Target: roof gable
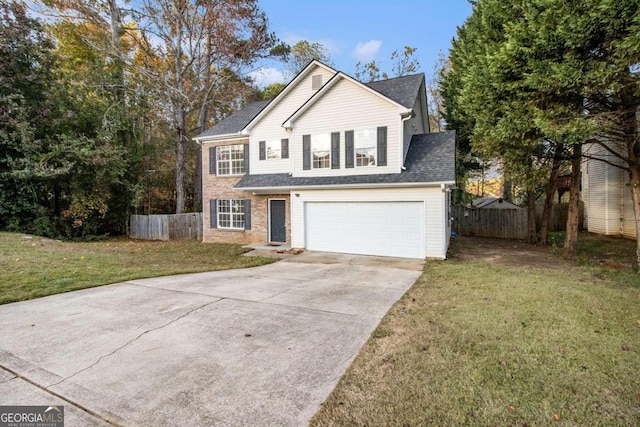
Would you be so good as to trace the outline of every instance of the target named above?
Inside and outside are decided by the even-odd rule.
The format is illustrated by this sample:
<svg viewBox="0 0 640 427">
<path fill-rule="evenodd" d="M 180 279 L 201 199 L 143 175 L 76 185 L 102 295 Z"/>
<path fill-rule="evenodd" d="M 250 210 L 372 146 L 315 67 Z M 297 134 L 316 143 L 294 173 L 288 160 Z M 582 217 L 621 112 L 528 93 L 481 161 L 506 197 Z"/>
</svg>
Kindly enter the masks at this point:
<svg viewBox="0 0 640 427">
<path fill-rule="evenodd" d="M 313 60 L 301 71 L 297 75 L 272 101 L 267 108 L 265 108 L 248 123 L 243 130 L 243 132 L 247 132 L 263 117 L 275 106 L 283 99 L 310 73 L 317 67 L 320 67 L 334 74 L 338 72 L 330 67 L 316 60 Z"/>
<path fill-rule="evenodd" d="M 332 78 L 283 123 L 284 127 L 293 127 L 293 121 L 299 117 L 313 105 L 321 99 L 323 95 L 329 91 L 333 87 L 341 80 L 347 81 L 374 95 L 379 97 L 397 107 L 403 113 L 409 113 L 413 108 L 417 96 L 420 84 L 414 95 L 413 101 L 409 106 L 404 105 L 389 97 L 379 91 L 372 88 L 368 85 L 364 84 L 342 72 L 339 72 Z"/>
</svg>

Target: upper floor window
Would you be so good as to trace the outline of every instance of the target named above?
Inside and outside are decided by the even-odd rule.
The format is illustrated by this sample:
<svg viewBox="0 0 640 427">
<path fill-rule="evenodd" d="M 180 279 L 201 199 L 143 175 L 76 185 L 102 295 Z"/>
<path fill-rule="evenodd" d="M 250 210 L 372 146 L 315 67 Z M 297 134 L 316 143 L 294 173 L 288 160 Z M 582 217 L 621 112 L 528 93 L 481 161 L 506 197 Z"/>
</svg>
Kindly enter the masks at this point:
<svg viewBox="0 0 640 427">
<path fill-rule="evenodd" d="M 274 159 L 287 159 L 289 156 L 289 141 L 287 137 L 282 139 L 278 140 L 277 139 L 265 141 L 259 141 L 259 160 Z"/>
<path fill-rule="evenodd" d="M 356 167 L 376 166 L 377 146 L 377 133 L 376 128 L 368 128 L 354 131 L 354 140 L 355 162 Z"/>
<path fill-rule="evenodd" d="M 331 144 L 330 134 L 318 134 L 313 136 L 311 142 L 312 165 L 313 169 L 328 168 L 331 166 L 330 162 Z"/>
<path fill-rule="evenodd" d="M 240 175 L 245 173 L 245 158 L 244 149 L 245 145 L 242 144 L 238 145 L 220 146 L 216 147 L 217 173 L 219 175 Z"/>
<path fill-rule="evenodd" d="M 266 149 L 267 151 L 267 159 L 280 159 L 281 157 L 281 145 L 280 141 L 275 140 L 274 140 L 267 141 Z"/>
</svg>

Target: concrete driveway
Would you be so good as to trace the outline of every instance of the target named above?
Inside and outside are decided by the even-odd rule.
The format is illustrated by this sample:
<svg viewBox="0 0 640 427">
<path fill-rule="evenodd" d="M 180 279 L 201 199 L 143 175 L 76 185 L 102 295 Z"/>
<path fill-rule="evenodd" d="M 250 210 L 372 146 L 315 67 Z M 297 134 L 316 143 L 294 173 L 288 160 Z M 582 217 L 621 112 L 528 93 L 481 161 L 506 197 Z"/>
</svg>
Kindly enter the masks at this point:
<svg viewBox="0 0 640 427">
<path fill-rule="evenodd" d="M 101 425 L 141 426 L 162 425 L 181 426 L 242 425 L 306 425 L 392 304 L 412 285 L 420 273 L 420 263 L 379 258 L 307 253 L 263 267 L 139 280 L 0 306 L 0 405 L 65 405 L 66 427 Z"/>
</svg>

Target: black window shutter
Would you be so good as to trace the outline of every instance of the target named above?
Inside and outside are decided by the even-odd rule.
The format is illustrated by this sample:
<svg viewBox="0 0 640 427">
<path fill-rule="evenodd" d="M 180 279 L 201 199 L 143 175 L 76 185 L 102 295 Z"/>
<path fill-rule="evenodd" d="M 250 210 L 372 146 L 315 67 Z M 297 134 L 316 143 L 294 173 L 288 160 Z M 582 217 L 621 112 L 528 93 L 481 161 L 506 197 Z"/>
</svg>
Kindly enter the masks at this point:
<svg viewBox="0 0 640 427">
<path fill-rule="evenodd" d="M 331 169 L 340 169 L 340 132 L 331 132 Z"/>
<path fill-rule="evenodd" d="M 311 168 L 311 139 L 310 135 L 303 135 L 303 170 L 310 170 Z"/>
<path fill-rule="evenodd" d="M 216 174 L 216 160 L 217 162 L 216 153 L 216 147 L 210 147 L 209 150 L 209 173 L 212 174 Z"/>
<path fill-rule="evenodd" d="M 285 159 L 289 158 L 289 139 L 285 138 L 283 139 L 281 139 L 281 156 L 284 160 Z"/>
<path fill-rule="evenodd" d="M 377 166 L 387 166 L 387 127 L 377 127 Z"/>
<path fill-rule="evenodd" d="M 210 205 L 210 228 L 217 228 L 217 201 L 216 199 L 212 199 L 209 201 Z"/>
<path fill-rule="evenodd" d="M 251 230 L 251 201 L 250 199 L 246 199 L 244 200 L 245 206 L 245 230 Z"/>
<path fill-rule="evenodd" d="M 259 160 L 265 160 L 266 158 L 266 141 L 259 141 Z"/>
<path fill-rule="evenodd" d="M 354 168 L 354 131 L 345 131 L 345 168 Z"/>
<path fill-rule="evenodd" d="M 244 171 L 245 173 L 249 173 L 250 152 L 249 145 L 250 144 L 244 144 L 243 148 L 244 150 Z"/>
</svg>

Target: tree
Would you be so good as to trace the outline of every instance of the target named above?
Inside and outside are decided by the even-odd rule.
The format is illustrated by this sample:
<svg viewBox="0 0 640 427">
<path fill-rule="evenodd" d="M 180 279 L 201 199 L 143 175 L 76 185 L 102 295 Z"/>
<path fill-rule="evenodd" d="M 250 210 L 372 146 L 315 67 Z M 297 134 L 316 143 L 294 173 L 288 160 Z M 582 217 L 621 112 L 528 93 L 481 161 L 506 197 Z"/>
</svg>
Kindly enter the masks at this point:
<svg viewBox="0 0 640 427">
<path fill-rule="evenodd" d="M 474 152 L 483 158 L 499 158 L 508 176 L 517 181 L 527 194 L 529 242 L 537 241 L 535 218 L 535 192 L 540 179 L 539 167 L 544 145 L 542 136 L 533 123 L 533 119 L 518 85 L 518 64 L 498 64 L 500 49 L 505 40 L 504 28 L 517 17 L 517 9 L 503 2 L 490 0 L 477 2 L 472 15 L 459 30 L 450 55 L 451 69 L 444 77 L 444 93 L 447 98 L 447 123 L 451 125 L 461 124 L 463 142 L 470 143 Z M 502 66 L 507 65 L 506 71 Z"/>
<path fill-rule="evenodd" d="M 287 61 L 287 71 L 291 79 L 300 72 L 306 65 L 313 60 L 316 60 L 328 65 L 331 65 L 331 59 L 327 50 L 321 43 L 315 42 L 311 43 L 306 40 L 300 40 L 289 49 Z"/>
<path fill-rule="evenodd" d="M 607 154 L 618 159 L 629 175 L 637 221 L 636 225 L 640 231 L 640 151 L 637 121 L 639 78 L 636 68 L 640 60 L 640 24 L 637 19 L 638 0 L 619 2 L 600 0 L 573 2 L 535 0 L 504 2 L 493 0 L 481 0 L 475 4 L 473 14 L 463 27 L 452 50 L 452 67 L 455 79 L 449 81 L 449 89 L 454 98 L 449 104 L 459 110 L 458 115 L 468 119 L 474 148 L 488 148 L 506 158 L 521 152 L 532 153 L 537 160 L 532 162 L 525 156 L 515 156 L 513 164 L 526 170 L 540 170 L 545 160 L 559 155 L 571 161 L 573 178 L 570 216 L 565 244 L 565 257 L 575 257 L 576 252 L 578 195 L 582 144 L 588 143 L 601 145 Z M 637 251 L 640 261 L 640 232 Z"/>
<path fill-rule="evenodd" d="M 1 49 L 0 92 L 0 146 L 2 151 L 0 213 L 0 227 L 26 231 L 49 236 L 80 236 L 105 231 L 105 219 L 114 200 L 113 188 L 120 182 L 127 168 L 124 152 L 112 140 L 110 130 L 113 123 L 108 112 L 108 99 L 102 96 L 100 84 L 88 85 L 86 77 L 105 73 L 103 58 L 87 55 L 82 45 L 74 44 L 77 27 L 58 38 L 56 47 L 38 20 L 28 17 L 22 4 L 15 2 L 1 2 L 2 24 L 0 28 Z M 70 54 L 73 49 L 79 56 Z"/>
<path fill-rule="evenodd" d="M 103 51 L 115 62 L 124 64 L 132 75 L 147 89 L 148 95 L 163 112 L 163 116 L 170 122 L 174 135 L 176 213 L 184 212 L 187 195 L 187 181 L 190 176 L 197 182 L 196 175 L 188 172 L 198 165 L 188 160 L 192 133 L 206 129 L 212 117 L 237 107 L 244 95 L 251 92 L 250 84 L 239 77 L 243 69 L 254 63 L 256 59 L 275 53 L 283 53 L 283 46 L 276 46 L 275 36 L 268 32 L 268 22 L 264 13 L 258 8 L 256 0 L 205 2 L 194 0 L 143 0 L 126 9 L 118 6 L 115 0 L 88 3 L 80 0 L 47 0 L 47 4 L 59 11 L 63 19 L 111 27 L 113 32 L 130 44 L 135 53 L 124 52 L 116 43 L 96 45 L 96 49 Z"/>
<path fill-rule="evenodd" d="M 418 72 L 420 65 L 418 59 L 415 57 L 417 49 L 406 45 L 401 52 L 394 50 L 391 54 L 390 58 L 391 62 L 391 76 L 395 77 L 399 77 Z M 390 78 L 390 74 L 386 72 L 381 72 L 379 64 L 373 60 L 368 63 L 357 62 L 355 68 L 354 77 L 359 80 L 365 82 L 372 82 L 377 80 Z"/>
<path fill-rule="evenodd" d="M 283 83 L 272 83 L 259 92 L 258 97 L 262 100 L 270 100 L 276 97 L 287 85 Z"/>
<path fill-rule="evenodd" d="M 450 68 L 450 64 L 448 58 L 441 52 L 439 52 L 437 61 L 433 68 L 432 73 L 427 75 L 426 81 L 427 103 L 429 115 L 429 120 L 431 132 L 440 132 L 445 130 L 446 123 L 444 117 L 444 103 L 441 89 L 442 81 L 442 77 L 447 73 Z"/>
<path fill-rule="evenodd" d="M 38 21 L 27 16 L 24 5 L 13 1 L 0 0 L 0 227 L 22 228 L 26 226 L 42 215 L 41 208 L 43 181 L 64 171 L 68 165 L 60 165 L 56 168 L 44 161 L 39 145 L 50 134 L 46 124 L 51 122 L 53 108 L 47 96 L 55 80 L 52 71 L 54 59 L 53 54 L 53 45 Z"/>
<path fill-rule="evenodd" d="M 412 74 L 417 73 L 420 68 L 420 64 L 417 58 L 413 57 L 418 49 L 409 46 L 405 46 L 402 52 L 395 50 L 391 53 L 392 70 L 393 76 L 399 77 Z"/>
</svg>

